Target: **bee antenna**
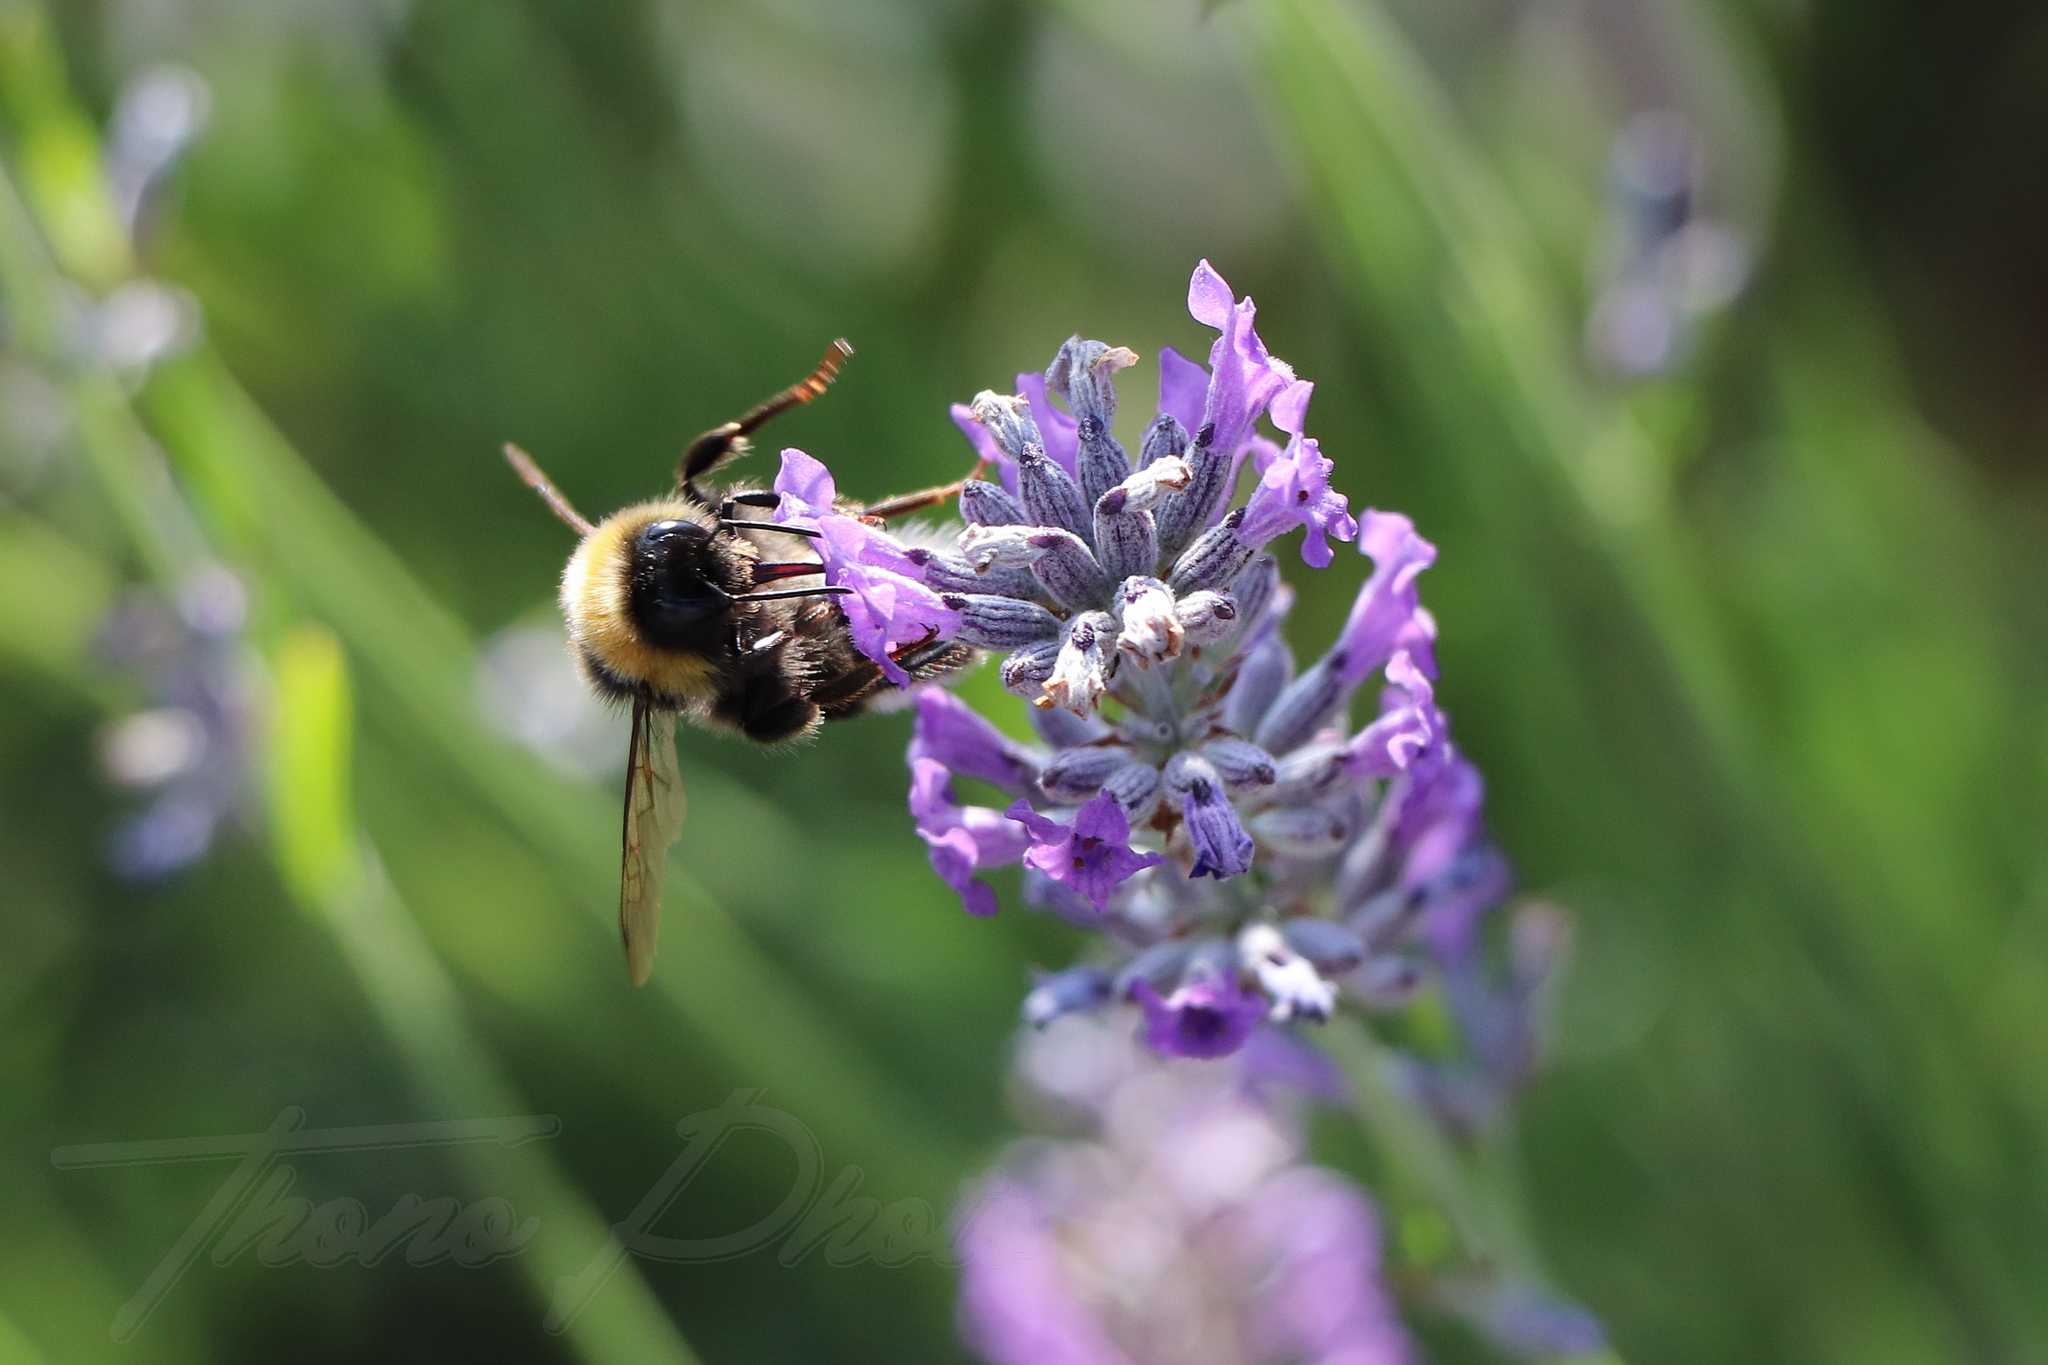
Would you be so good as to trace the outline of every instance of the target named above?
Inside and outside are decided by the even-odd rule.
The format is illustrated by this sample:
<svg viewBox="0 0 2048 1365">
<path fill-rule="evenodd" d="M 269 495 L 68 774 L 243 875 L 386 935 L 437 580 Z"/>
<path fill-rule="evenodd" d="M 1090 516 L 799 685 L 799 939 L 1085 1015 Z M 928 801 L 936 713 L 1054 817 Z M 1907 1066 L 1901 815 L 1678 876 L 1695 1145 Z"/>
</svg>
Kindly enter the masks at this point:
<svg viewBox="0 0 2048 1365">
<path fill-rule="evenodd" d="M 502 447 L 504 457 L 521 480 L 538 494 L 555 515 L 580 536 L 588 536 L 594 528 L 593 524 L 581 515 L 553 482 L 549 479 L 530 455 L 515 444 L 508 442 Z"/>
<path fill-rule="evenodd" d="M 774 532 L 808 538 L 819 538 L 823 533 L 815 529 L 780 523 L 741 519 L 721 519 L 718 524 L 722 530 L 756 530 Z"/>
</svg>

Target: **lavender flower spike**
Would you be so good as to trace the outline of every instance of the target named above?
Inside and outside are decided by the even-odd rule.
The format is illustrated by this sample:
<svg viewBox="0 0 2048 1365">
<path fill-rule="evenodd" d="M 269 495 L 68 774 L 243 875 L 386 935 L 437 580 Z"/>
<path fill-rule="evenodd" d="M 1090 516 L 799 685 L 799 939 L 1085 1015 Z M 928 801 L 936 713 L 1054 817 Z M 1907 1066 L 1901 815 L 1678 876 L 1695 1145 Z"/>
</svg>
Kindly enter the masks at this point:
<svg viewBox="0 0 2048 1365">
<path fill-rule="evenodd" d="M 1055 1012 L 1140 1008 L 1151 1047 L 1189 1057 L 1231 1054 L 1261 1031 L 1318 1023 L 1340 1009 L 1389 1008 L 1427 987 L 1432 963 L 1472 961 L 1480 929 L 1509 886 L 1504 863 L 1485 841 L 1477 771 L 1455 751 L 1436 686 L 1435 621 L 1419 600 L 1419 579 L 1437 553 L 1403 515 L 1351 507 L 1307 422 L 1313 385 L 1268 351 L 1254 328 L 1255 310 L 1204 261 L 1189 280 L 1190 314 L 1215 331 L 1206 366 L 1162 349 L 1155 410 L 1121 415 L 1117 384 L 1136 357 L 1120 346 L 1076 336 L 1059 345 L 1047 370 L 1018 375 L 1011 397 L 985 390 L 955 416 L 1004 481 L 969 485 L 960 498 L 965 529 L 955 547 L 922 546 L 909 563 L 931 579 L 898 589 L 935 595 L 951 638 L 1001 652 L 1000 684 L 1032 705 L 1042 749 L 1015 744 L 942 691 L 917 704 L 911 808 L 938 872 L 978 914 L 993 908 L 992 868 L 1022 862 L 1028 900 L 1104 940 Z M 1284 635 L 1292 594 L 1266 544 L 1300 530 L 1303 565 L 1345 574 L 1357 598 L 1336 639 L 1297 675 Z M 779 485 L 795 512 L 827 525 L 835 514 L 829 474 L 793 459 Z M 876 599 L 869 634 L 898 638 L 925 605 Z M 1006 794 L 1006 810 L 959 805 L 946 775 L 986 781 Z M 855 542 L 842 572 L 895 573 L 891 545 Z M 1250 454 L 1260 475 L 1243 505 L 1231 506 L 1237 466 Z M 1355 540 L 1372 571 L 1339 568 L 1332 542 Z M 1501 1058 L 1524 1055 L 1513 1029 L 1487 1024 Z M 1379 677 L 1377 715 L 1351 716 L 1357 692 Z"/>
<path fill-rule="evenodd" d="M 1069 1014 L 1021 1040 L 1016 1087 L 1038 1108 L 1070 1117 L 1061 1127 L 1079 1135 L 1019 1142 L 969 1200 L 957 1242 L 962 1265 L 959 1318 L 968 1348 L 991 1365 L 1135 1365 L 1139 1362 L 1228 1360 L 1248 1365 L 1409 1365 L 1416 1358 L 1385 1281 L 1378 1218 L 1365 1192 L 1332 1171 L 1305 1164 L 1303 1137 L 1291 1109 L 1308 1071 L 1293 1059 L 1251 1055 L 1203 1066 L 1171 1065 L 1096 1023 Z"/>
</svg>

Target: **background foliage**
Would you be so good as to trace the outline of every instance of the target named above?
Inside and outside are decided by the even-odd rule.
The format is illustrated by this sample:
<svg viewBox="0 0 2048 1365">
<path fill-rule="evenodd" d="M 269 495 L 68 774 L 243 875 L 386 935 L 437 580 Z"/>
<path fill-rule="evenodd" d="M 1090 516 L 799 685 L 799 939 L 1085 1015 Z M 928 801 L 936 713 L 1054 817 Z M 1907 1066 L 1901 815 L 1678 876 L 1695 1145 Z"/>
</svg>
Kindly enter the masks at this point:
<svg viewBox="0 0 2048 1365">
<path fill-rule="evenodd" d="M 902 719 L 878 719 L 781 758 L 688 736 L 692 802 L 656 984 L 628 992 L 610 929 L 621 727 L 559 703 L 549 613 L 564 534 L 497 463 L 498 442 L 520 439 L 590 512 L 654 491 L 682 440 L 792 376 L 840 332 L 861 352 L 833 397 L 777 429 L 874 495 L 954 477 L 965 458 L 945 405 L 1042 363 L 1072 330 L 1138 347 L 1201 345 L 1180 296 L 1199 255 L 1258 298 L 1263 335 L 1318 383 L 1318 430 L 1355 502 L 1407 510 L 1444 551 L 1425 588 L 1443 624 L 1444 697 L 1527 883 L 1576 910 L 1580 942 L 1553 1070 L 1523 1111 L 1517 1141 L 1548 1262 L 1639 1361 L 2023 1361 L 2048 1355 L 2048 1075 L 2042 440 L 2044 23 L 2038 11 L 1845 0 L 1429 5 L 1316 0 L 1035 5 L 986 0 L 571 4 L 566 0 L 12 0 L 0 6 L 0 858 L 7 868 L 0 1351 L 26 1359 L 437 1359 L 455 1353 L 594 1360 L 948 1358 L 952 1272 L 776 1260 L 626 1267 L 564 1337 L 537 1330 L 552 1281 L 575 1272 L 677 1152 L 676 1119 L 751 1087 L 798 1116 L 870 1195 L 947 1203 L 1007 1133 L 1002 1059 L 1027 965 L 1062 961 L 1069 935 L 1022 912 L 970 923 L 925 870 L 899 803 Z M 563 1116 L 550 1142 L 308 1159 L 298 1192 L 385 1208 L 403 1192 L 505 1197 L 542 1228 L 527 1252 L 487 1268 L 197 1266 L 126 1347 L 107 1324 L 225 1175 L 216 1164 L 54 1171 L 57 1144 L 259 1130 L 293 1104 L 316 1126 L 529 1113 Z M 109 871 L 108 838 L 136 803 L 100 771 L 97 736 L 152 696 L 106 649 L 105 621 L 135 586 L 171 591 L 217 561 L 249 586 L 249 626 L 226 657 L 255 688 L 246 789 L 209 857 L 147 887 Z M 1746 289 L 1682 326 L 1674 359 L 1624 379 L 1585 342 L 1634 223 L 1609 161 L 1631 114 L 1682 113 L 1705 168 L 1693 208 L 1747 259 Z M 131 240 L 106 181 L 118 100 L 166 61 L 204 77 L 209 121 Z M 788 1188 L 787 1155 L 738 1145 L 670 1214 L 686 1230 L 743 1222 Z M 127 356 L 103 302 L 142 277 L 190 291 L 199 337 Z M 1326 634 L 1357 581 L 1341 567 L 1311 586 L 1298 627 Z M 555 726 L 550 762 L 505 725 Z"/>
</svg>

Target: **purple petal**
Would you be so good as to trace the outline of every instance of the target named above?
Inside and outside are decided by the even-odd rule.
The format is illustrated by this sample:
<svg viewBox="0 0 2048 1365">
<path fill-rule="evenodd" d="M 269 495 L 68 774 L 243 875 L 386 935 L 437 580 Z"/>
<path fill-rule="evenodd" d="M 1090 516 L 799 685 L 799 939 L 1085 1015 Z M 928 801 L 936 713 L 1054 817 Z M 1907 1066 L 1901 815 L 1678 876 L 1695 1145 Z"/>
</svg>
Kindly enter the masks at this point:
<svg viewBox="0 0 2048 1365">
<path fill-rule="evenodd" d="M 1235 457 L 1252 431 L 1253 425 L 1278 395 L 1297 382 L 1290 366 L 1269 354 L 1254 329 L 1255 306 L 1249 298 L 1231 303 L 1231 289 L 1205 260 L 1194 273 L 1189 289 L 1189 309 L 1192 316 L 1222 333 L 1211 348 L 1208 386 L 1200 425 L 1211 428 L 1211 445 Z"/>
<path fill-rule="evenodd" d="M 916 714 L 909 756 L 934 759 L 955 774 L 982 779 L 1011 792 L 1024 790 L 1035 778 L 1036 764 L 985 718 L 951 693 L 936 687 L 921 689 L 917 695 Z"/>
<path fill-rule="evenodd" d="M 1349 515 L 1347 497 L 1330 489 L 1331 461 L 1321 456 L 1317 440 L 1294 435 L 1282 456 L 1264 466 L 1259 486 L 1252 493 L 1239 534 L 1248 543 L 1257 546 L 1299 526 L 1305 530 L 1301 551 L 1304 562 L 1315 568 L 1327 567 L 1333 558 L 1328 537 L 1350 542 L 1358 532 L 1358 522 Z"/>
<path fill-rule="evenodd" d="M 954 801 L 948 769 L 935 759 L 914 756 L 911 760 L 911 783 L 908 802 L 919 836 L 925 841 L 933 870 L 960 895 L 969 914 L 991 916 L 997 909 L 994 892 L 974 875 L 983 869 L 1017 863 L 1030 841 L 999 813 L 984 807 L 962 807 Z"/>
<path fill-rule="evenodd" d="M 783 523 L 797 522 L 827 517 L 835 512 L 836 486 L 830 471 L 823 463 L 796 448 L 785 448 L 781 454 L 782 465 L 772 487 L 781 499 L 774 511 L 772 520 Z"/>
<path fill-rule="evenodd" d="M 1351 741 L 1346 756 L 1346 765 L 1355 776 L 1390 778 L 1409 769 L 1443 736 L 1444 717 L 1434 704 L 1432 683 L 1406 650 L 1398 650 L 1385 668 L 1390 685 L 1382 694 L 1380 715 Z"/>
<path fill-rule="evenodd" d="M 1355 686 L 1384 665 L 1399 647 L 1418 655 L 1418 667 L 1434 659 L 1415 648 L 1434 636 L 1434 624 L 1419 607 L 1416 577 L 1436 559 L 1436 548 L 1415 533 L 1412 522 L 1405 516 L 1368 509 L 1359 523 L 1358 541 L 1362 553 L 1371 556 L 1376 567 L 1361 589 L 1342 630 L 1335 653 L 1342 654 L 1338 672 L 1345 684 Z"/>
<path fill-rule="evenodd" d="M 1169 347 L 1162 347 L 1159 353 L 1159 393 L 1158 410 L 1175 417 L 1190 434 L 1199 428 L 1209 380 L 1206 368 Z"/>
<path fill-rule="evenodd" d="M 1007 811 L 1009 818 L 1021 824 L 1031 837 L 1032 847 L 1023 855 L 1026 863 L 1085 897 L 1098 912 L 1106 909 L 1114 890 L 1135 873 L 1164 862 L 1158 853 L 1139 854 L 1129 846 L 1129 824 L 1122 808 L 1111 794 L 1099 793 L 1078 812 L 1071 826 L 1034 811 L 1021 797 Z"/>
</svg>

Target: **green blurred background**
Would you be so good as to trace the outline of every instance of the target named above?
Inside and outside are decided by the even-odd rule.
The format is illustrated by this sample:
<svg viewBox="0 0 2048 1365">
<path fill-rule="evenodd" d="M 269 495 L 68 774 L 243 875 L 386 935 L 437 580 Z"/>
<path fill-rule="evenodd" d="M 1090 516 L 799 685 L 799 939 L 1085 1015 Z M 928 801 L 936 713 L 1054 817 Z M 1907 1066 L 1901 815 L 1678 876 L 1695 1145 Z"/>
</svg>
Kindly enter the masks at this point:
<svg viewBox="0 0 2048 1365">
<path fill-rule="evenodd" d="M 681 1149 L 677 1120 L 753 1088 L 816 1134 L 827 1178 L 857 1167 L 866 1195 L 945 1208 L 1009 1133 L 1003 1060 L 1026 971 L 1072 954 L 1074 935 L 1020 911 L 974 923 L 927 871 L 900 805 L 902 717 L 849 726 L 796 757 L 686 736 L 694 813 L 673 865 L 666 948 L 653 986 L 630 992 L 611 928 L 623 722 L 581 708 L 558 655 L 550 595 L 568 541 L 496 457 L 515 438 L 592 514 L 660 489 L 680 443 L 797 374 L 838 333 L 861 352 L 830 399 L 775 428 L 871 496 L 955 477 L 966 456 L 945 405 L 1042 365 L 1069 332 L 1200 352 L 1181 300 L 1199 256 L 1258 299 L 1263 336 L 1318 384 L 1315 427 L 1355 503 L 1407 510 L 1443 552 L 1424 589 L 1441 622 L 1445 699 L 1526 883 L 1576 911 L 1579 942 L 1551 1074 L 1523 1106 L 1517 1138 L 1547 1263 L 1636 1362 L 2048 1360 L 2048 896 L 2044 602 L 2048 19 L 2037 7 L 1850 0 L 1403 2 L 740 0 L 4 0 L 0 28 L 0 864 L 4 871 L 0 1357 L 29 1360 L 952 1359 L 952 1271 L 942 1264 L 627 1263 L 565 1335 L 540 1330 L 553 1281 L 577 1273 Z M 230 1172 L 226 1162 L 55 1169 L 58 1145 L 260 1131 L 293 1104 L 313 1127 L 552 1113 L 551 1140 L 303 1158 L 295 1194 L 386 1209 L 403 1194 L 504 1199 L 539 1227 L 524 1251 L 487 1267 L 195 1265 L 126 1344 L 108 1326 Z M 662 1222 L 679 1236 L 745 1225 L 790 1188 L 788 1148 L 735 1140 Z M 158 795 L 124 789 L 183 757 L 176 810 L 219 829 L 189 867 L 137 881 L 108 860 Z M 247 589 L 241 631 L 185 639 L 152 600 L 223 604 L 216 563 Z M 1299 639 L 1329 631 L 1363 572 L 1348 558 L 1303 589 Z M 194 688 L 223 707 L 196 733 L 164 719 Z M 1451 1333 L 1445 1358 L 1492 1358 Z"/>
</svg>

